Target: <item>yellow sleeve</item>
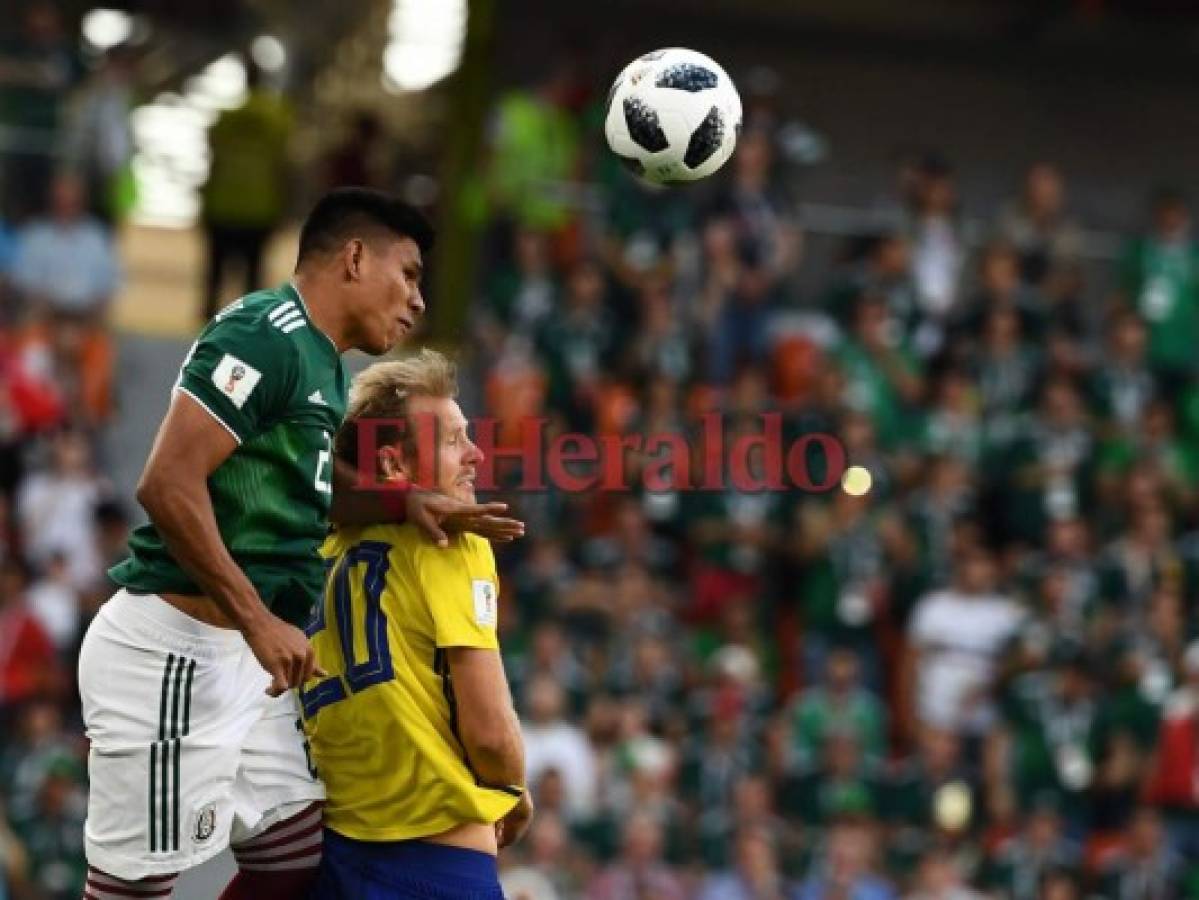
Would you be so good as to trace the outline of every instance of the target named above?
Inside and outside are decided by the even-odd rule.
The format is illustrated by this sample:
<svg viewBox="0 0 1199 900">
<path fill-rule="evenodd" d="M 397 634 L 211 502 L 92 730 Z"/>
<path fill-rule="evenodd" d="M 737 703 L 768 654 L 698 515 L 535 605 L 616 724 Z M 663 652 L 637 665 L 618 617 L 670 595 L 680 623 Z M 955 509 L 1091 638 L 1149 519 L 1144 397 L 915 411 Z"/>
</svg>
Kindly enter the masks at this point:
<svg viewBox="0 0 1199 900">
<path fill-rule="evenodd" d="M 464 536 L 449 548 L 422 547 L 416 566 L 422 591 L 434 622 L 436 647 L 463 647 L 498 649 L 498 579 L 490 546 L 485 540 L 472 541 L 470 536 Z"/>
</svg>

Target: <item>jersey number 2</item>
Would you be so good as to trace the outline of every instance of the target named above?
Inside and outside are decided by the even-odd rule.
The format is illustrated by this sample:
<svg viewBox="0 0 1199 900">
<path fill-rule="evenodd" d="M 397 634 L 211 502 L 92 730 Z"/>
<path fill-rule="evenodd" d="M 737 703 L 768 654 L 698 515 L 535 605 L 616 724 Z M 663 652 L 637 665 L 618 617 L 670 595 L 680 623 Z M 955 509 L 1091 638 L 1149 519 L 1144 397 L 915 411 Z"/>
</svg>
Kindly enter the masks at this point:
<svg viewBox="0 0 1199 900">
<path fill-rule="evenodd" d="M 314 479 L 314 486 L 318 491 L 328 494 L 332 493 L 331 475 L 332 449 L 332 439 L 329 433 L 325 431 L 327 449 L 319 451 L 316 471 Z"/>
<path fill-rule="evenodd" d="M 391 680 L 394 676 L 387 633 L 387 618 L 381 607 L 381 599 L 389 563 L 390 544 L 378 541 L 364 541 L 355 545 L 336 562 L 329 560 L 332 570 L 333 610 L 336 617 L 340 648 L 344 667 L 344 675 L 331 675 L 307 690 L 301 690 L 300 697 L 305 717 L 311 718 L 323 707 L 346 698 L 346 687 L 352 694 L 374 685 Z M 361 581 L 365 612 L 362 625 L 367 656 L 362 662 L 355 662 L 354 643 L 355 628 L 351 587 L 351 574 L 360 566 L 366 567 Z M 325 605 L 323 599 L 306 631 L 310 638 L 326 627 Z"/>
</svg>

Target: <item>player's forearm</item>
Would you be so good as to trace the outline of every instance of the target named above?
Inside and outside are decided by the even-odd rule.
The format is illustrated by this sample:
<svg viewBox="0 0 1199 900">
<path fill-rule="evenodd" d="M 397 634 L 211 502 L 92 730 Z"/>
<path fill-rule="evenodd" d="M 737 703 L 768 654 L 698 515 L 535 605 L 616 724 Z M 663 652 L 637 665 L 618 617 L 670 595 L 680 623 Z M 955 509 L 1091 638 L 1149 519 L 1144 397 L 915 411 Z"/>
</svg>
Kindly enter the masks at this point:
<svg viewBox="0 0 1199 900">
<path fill-rule="evenodd" d="M 137 497 L 162 537 L 172 556 L 238 629 L 244 632 L 264 615 L 269 615 L 249 580 L 234 562 L 221 538 L 205 483 L 146 474 L 138 488 Z"/>
<path fill-rule="evenodd" d="M 516 714 L 508 703 L 508 708 L 496 714 L 497 722 L 484 729 L 479 729 L 473 734 L 464 731 L 463 739 L 471 765 L 479 779 L 486 784 L 511 786 L 525 784 L 525 764 L 523 740 Z"/>
<path fill-rule="evenodd" d="M 525 772 L 523 739 L 498 650 L 469 647 L 450 647 L 448 651 L 448 662 L 454 690 L 459 737 L 473 771 L 482 782 L 493 785 L 523 785 Z"/>
</svg>

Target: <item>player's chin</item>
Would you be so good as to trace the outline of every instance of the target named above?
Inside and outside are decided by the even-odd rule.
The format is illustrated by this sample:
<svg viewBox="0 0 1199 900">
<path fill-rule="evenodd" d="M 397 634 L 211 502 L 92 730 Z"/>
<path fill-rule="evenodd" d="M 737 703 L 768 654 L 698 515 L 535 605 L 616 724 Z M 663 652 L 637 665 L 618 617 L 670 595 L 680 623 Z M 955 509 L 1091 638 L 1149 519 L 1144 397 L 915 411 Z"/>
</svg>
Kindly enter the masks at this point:
<svg viewBox="0 0 1199 900">
<path fill-rule="evenodd" d="M 476 502 L 476 495 L 473 483 L 469 482 L 460 482 L 455 485 L 451 493 L 454 498 L 462 502 L 473 504 Z"/>
<path fill-rule="evenodd" d="M 401 330 L 395 330 L 380 337 L 375 343 L 373 348 L 370 352 L 374 355 L 380 355 L 388 353 L 397 347 L 401 342 L 403 336 Z"/>
<path fill-rule="evenodd" d="M 372 355 L 381 355 L 389 352 L 396 348 L 403 340 L 407 332 L 404 327 L 397 324 L 390 327 L 382 328 L 372 336 L 371 348 L 363 348 Z"/>
</svg>

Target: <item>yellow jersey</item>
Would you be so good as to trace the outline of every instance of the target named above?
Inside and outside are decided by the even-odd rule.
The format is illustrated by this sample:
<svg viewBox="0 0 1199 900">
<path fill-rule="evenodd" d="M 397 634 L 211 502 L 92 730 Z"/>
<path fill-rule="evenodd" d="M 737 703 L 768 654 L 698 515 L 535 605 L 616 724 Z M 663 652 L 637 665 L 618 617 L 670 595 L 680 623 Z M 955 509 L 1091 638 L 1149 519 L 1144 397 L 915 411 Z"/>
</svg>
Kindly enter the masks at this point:
<svg viewBox="0 0 1199 900">
<path fill-rule="evenodd" d="M 476 778 L 457 734 L 457 712 L 446 652 L 448 647 L 498 648 L 498 579 L 490 543 L 474 534 L 454 535 L 447 549 L 439 549 L 410 524 L 339 529 L 330 535 L 321 549 L 329 571 L 323 600 L 307 630 L 318 662 L 328 677 L 309 681 L 300 693 L 306 731 L 318 771 L 326 786 L 325 824 L 340 834 L 358 840 L 389 841 L 429 837 L 468 822 L 493 824 L 509 812 L 522 794 L 519 787 L 484 785 Z"/>
</svg>

